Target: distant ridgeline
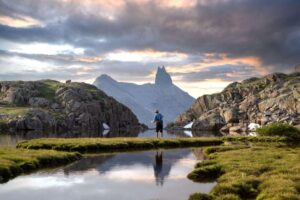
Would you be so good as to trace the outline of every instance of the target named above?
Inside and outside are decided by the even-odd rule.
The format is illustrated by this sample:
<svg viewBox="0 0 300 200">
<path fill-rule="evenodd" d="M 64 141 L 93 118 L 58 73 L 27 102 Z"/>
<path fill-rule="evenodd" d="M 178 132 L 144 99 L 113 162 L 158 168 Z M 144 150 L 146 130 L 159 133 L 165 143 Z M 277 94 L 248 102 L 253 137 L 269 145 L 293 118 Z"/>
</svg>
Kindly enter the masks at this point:
<svg viewBox="0 0 300 200">
<path fill-rule="evenodd" d="M 81 83 L 73 83 L 69 81 L 66 84 L 50 80 L 45 80 L 41 81 L 22 81 L 0 82 L 0 130 L 38 130 L 61 131 L 103 131 L 108 125 L 110 129 L 121 129 L 136 128 L 140 126 L 137 118 L 131 111 L 131 110 L 92 85 Z"/>
<path fill-rule="evenodd" d="M 300 73 L 295 72 L 291 74 L 276 73 L 260 78 L 252 78 L 239 82 L 230 83 L 222 92 L 210 95 L 205 95 L 198 98 L 189 109 L 177 117 L 176 124 L 173 126 L 181 127 L 193 121 L 194 121 L 191 128 L 195 130 L 216 130 L 242 132 L 247 131 L 247 124 L 251 122 L 263 125 L 275 122 L 282 122 L 294 125 L 300 125 Z M 296 69 L 300 69 L 300 65 Z"/>
<path fill-rule="evenodd" d="M 169 122 L 173 122 L 177 116 L 191 106 L 194 99 L 187 93 L 182 90 L 172 83 L 172 79 L 163 66 L 162 68 L 158 67 L 155 80 L 155 84 L 147 84 L 139 85 L 131 83 L 118 82 L 107 75 L 102 75 L 97 78 L 93 84 L 102 90 L 107 94 L 130 108 L 138 117 L 139 121 L 149 126 L 154 126 L 150 123 L 153 119 L 154 112 L 157 108 L 164 116 L 164 121 L 166 125 Z"/>
</svg>

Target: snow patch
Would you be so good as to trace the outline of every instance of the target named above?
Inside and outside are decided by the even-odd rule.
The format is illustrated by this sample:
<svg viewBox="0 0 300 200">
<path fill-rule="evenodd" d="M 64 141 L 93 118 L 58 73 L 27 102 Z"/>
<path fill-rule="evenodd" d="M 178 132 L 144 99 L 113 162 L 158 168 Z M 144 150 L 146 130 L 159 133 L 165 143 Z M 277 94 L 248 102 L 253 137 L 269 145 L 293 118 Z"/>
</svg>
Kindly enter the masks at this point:
<svg viewBox="0 0 300 200">
<path fill-rule="evenodd" d="M 188 124 L 184 126 L 184 129 L 191 129 L 193 125 L 194 122 L 192 122 L 188 123 Z"/>
<path fill-rule="evenodd" d="M 105 130 L 109 130 L 110 129 L 109 125 L 108 125 L 105 123 L 102 124 L 102 125 Z"/>
<path fill-rule="evenodd" d="M 256 129 L 261 127 L 259 124 L 255 123 L 251 123 L 248 125 L 248 129 L 251 131 L 256 131 Z"/>
</svg>

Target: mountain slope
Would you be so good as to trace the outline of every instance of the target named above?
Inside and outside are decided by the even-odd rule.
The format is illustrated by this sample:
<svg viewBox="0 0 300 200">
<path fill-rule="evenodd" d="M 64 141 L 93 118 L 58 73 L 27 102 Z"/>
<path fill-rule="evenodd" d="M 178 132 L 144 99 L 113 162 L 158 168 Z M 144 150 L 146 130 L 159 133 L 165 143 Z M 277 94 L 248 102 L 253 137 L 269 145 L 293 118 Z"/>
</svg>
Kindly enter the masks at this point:
<svg viewBox="0 0 300 200">
<path fill-rule="evenodd" d="M 146 84 L 140 85 L 129 83 L 118 82 L 107 75 L 101 75 L 95 80 L 94 85 L 108 94 L 117 100 L 130 108 L 138 117 L 139 121 L 150 126 L 154 126 L 150 123 L 153 120 L 154 110 L 158 108 L 164 116 L 165 124 L 169 122 L 174 121 L 177 116 L 191 105 L 194 99 L 187 93 L 182 90 L 172 83 L 172 80 L 170 76 L 166 71 L 164 67 L 157 69 L 155 84 Z"/>
<path fill-rule="evenodd" d="M 223 130 L 227 130 L 233 129 L 241 131 L 245 130 L 246 126 L 249 122 L 254 122 L 263 125 L 277 121 L 289 123 L 295 125 L 300 124 L 300 73 L 295 73 L 287 75 L 280 73 L 274 73 L 261 78 L 253 78 L 245 80 L 241 82 L 234 82 L 227 86 L 222 92 L 210 95 L 205 95 L 198 98 L 188 110 L 177 117 L 176 124 L 186 124 L 189 122 L 194 121 L 192 129 L 203 130 L 213 130 L 222 128 Z"/>
<path fill-rule="evenodd" d="M 66 84 L 50 80 L 44 80 L 42 81 L 22 81 L 0 82 L 0 129 L 27 130 L 40 130 L 63 131 L 97 131 L 101 132 L 104 128 L 103 123 L 108 124 L 111 129 L 118 130 L 116 129 L 136 128 L 139 124 L 137 117 L 132 113 L 130 109 L 115 100 L 96 88 L 95 86 L 83 83 L 68 83 Z"/>
</svg>

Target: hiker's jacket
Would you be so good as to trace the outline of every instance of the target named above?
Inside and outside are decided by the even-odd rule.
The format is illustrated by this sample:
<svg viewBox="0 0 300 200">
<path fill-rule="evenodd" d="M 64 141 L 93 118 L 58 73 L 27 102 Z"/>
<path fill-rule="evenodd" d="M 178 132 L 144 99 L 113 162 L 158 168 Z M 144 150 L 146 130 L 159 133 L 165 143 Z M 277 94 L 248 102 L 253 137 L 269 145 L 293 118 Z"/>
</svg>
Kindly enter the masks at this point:
<svg viewBox="0 0 300 200">
<path fill-rule="evenodd" d="M 157 113 L 155 116 L 153 121 L 156 122 L 163 122 L 163 115 L 161 113 Z"/>
</svg>

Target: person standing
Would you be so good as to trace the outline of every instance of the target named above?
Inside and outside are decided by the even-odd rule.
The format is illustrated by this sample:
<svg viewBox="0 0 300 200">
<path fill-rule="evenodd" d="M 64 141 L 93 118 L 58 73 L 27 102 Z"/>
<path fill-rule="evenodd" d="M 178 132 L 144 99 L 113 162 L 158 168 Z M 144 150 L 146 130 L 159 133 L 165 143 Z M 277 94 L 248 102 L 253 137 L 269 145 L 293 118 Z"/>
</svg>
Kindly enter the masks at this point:
<svg viewBox="0 0 300 200">
<path fill-rule="evenodd" d="M 153 122 L 154 123 L 156 124 L 156 129 L 157 137 L 160 136 L 158 135 L 160 131 L 161 134 L 161 137 L 163 137 L 163 116 L 157 109 L 155 112 L 155 116 Z"/>
</svg>

